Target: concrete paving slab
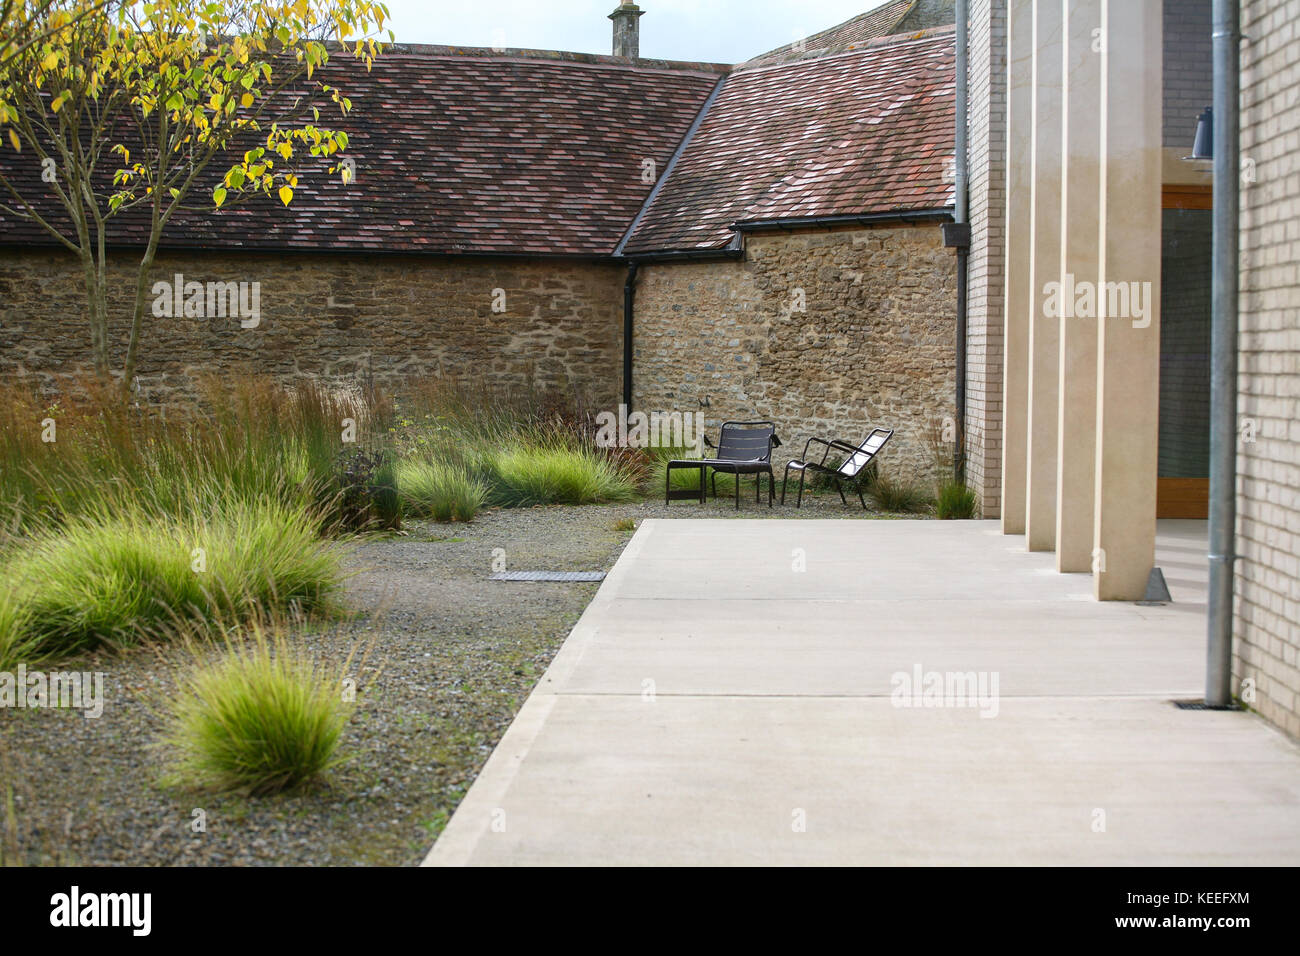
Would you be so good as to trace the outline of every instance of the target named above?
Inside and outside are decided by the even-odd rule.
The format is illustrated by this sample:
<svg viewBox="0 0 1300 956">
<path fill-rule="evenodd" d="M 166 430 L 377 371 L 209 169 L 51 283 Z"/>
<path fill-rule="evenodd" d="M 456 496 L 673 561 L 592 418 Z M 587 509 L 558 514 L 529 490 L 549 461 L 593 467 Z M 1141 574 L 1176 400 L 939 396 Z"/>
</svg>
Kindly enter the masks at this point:
<svg viewBox="0 0 1300 956">
<path fill-rule="evenodd" d="M 1181 711 L 1161 701 L 1124 699 L 1005 700 L 997 719 L 982 719 L 974 709 L 895 709 L 884 699 L 560 696 L 550 698 L 543 725 L 498 748 L 526 755 L 482 779 L 495 780 L 490 797 L 476 785 L 429 858 L 431 864 L 555 865 L 791 864 L 864 865 L 1033 864 L 1293 864 L 1300 859 L 1300 753 L 1280 735 L 1243 713 Z"/>
<path fill-rule="evenodd" d="M 1058 575 L 1051 554 L 1030 554 L 990 522 L 688 520 L 644 522 L 492 756 L 427 859 L 428 864 L 1022 864 L 1300 863 L 1300 747 L 1250 714 L 1179 710 L 1170 701 L 1201 694 L 1204 668 L 1205 522 L 1161 522 L 1157 554 L 1176 600 L 1159 608 L 1092 601 L 1088 575 Z M 939 682 L 938 706 L 925 706 L 927 680 Z"/>
</svg>

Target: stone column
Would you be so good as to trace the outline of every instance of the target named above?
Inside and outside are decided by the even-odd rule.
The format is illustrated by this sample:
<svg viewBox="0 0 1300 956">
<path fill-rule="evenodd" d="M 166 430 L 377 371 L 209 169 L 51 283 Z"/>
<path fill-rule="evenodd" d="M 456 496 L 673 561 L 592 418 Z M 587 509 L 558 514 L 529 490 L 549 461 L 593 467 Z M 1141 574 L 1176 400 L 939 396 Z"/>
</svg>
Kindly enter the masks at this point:
<svg viewBox="0 0 1300 956">
<path fill-rule="evenodd" d="M 1103 65 L 1101 105 L 1101 178 L 1102 214 L 1098 300 L 1099 312 L 1096 448 L 1095 546 L 1099 551 L 1093 586 L 1099 600 L 1136 600 L 1142 598 L 1154 557 L 1156 486 L 1158 443 L 1159 314 L 1161 269 L 1162 5 L 1158 0 L 1102 0 Z"/>
<path fill-rule="evenodd" d="M 1057 569 L 1063 572 L 1084 572 L 1093 569 L 1097 360 L 1096 292 L 1099 272 L 1100 213 L 1100 111 L 1102 48 L 1100 33 L 1103 0 L 1049 0 L 1062 4 L 1066 23 L 1063 46 L 1061 249 L 1060 341 L 1056 539 Z"/>
<path fill-rule="evenodd" d="M 1055 550 L 1059 353 L 1059 318 L 1046 315 L 1048 284 L 1060 280 L 1062 48 L 1063 12 L 1060 0 L 1036 0 L 1033 12 L 1034 56 L 1032 61 L 1031 200 L 1029 357 L 1026 492 L 1026 545 L 1031 552 Z"/>
<path fill-rule="evenodd" d="M 1026 502 L 1029 354 L 1030 320 L 1033 306 L 1030 292 L 1031 190 L 1032 94 L 1033 30 L 1033 0 L 1010 0 L 1007 16 L 1007 88 L 1006 237 L 1005 272 L 1001 524 L 1004 534 L 1025 534 Z"/>
</svg>

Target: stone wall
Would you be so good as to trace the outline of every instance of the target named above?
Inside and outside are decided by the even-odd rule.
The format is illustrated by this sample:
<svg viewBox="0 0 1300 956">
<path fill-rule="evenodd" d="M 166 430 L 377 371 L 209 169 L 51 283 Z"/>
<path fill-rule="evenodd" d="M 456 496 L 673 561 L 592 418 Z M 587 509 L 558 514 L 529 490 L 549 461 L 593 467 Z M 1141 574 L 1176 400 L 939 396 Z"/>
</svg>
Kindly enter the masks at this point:
<svg viewBox="0 0 1300 956">
<path fill-rule="evenodd" d="M 794 457 L 812 434 L 861 442 L 870 426 L 894 427 L 897 431 L 880 463 L 887 472 L 929 480 L 936 473 L 929 439 L 931 423 L 954 415 L 955 256 L 943 247 L 938 224 L 868 229 L 749 235 L 744 261 L 652 264 L 641 269 L 636 296 L 634 406 L 642 411 L 704 411 L 711 432 L 726 419 L 772 419 L 784 444 L 777 458 Z"/>
<path fill-rule="evenodd" d="M 621 393 L 622 269 L 615 265 L 566 261 L 466 258 L 174 253 L 159 256 L 154 278 L 170 283 L 178 272 L 189 282 L 259 282 L 260 322 L 253 328 L 242 328 L 239 318 L 154 318 L 149 309 L 138 372 L 141 394 L 162 403 L 188 390 L 194 371 L 262 372 L 287 381 L 303 375 L 345 380 L 372 373 L 378 383 L 393 389 L 412 376 L 455 375 L 554 392 L 575 387 L 598 404 L 612 408 Z M 89 329 L 79 272 L 72 257 L 48 251 L 0 250 L 0 378 L 23 373 L 43 377 L 90 368 Z M 134 262 L 124 254 L 112 262 L 114 367 L 121 368 L 134 286 Z M 495 290 L 504 290 L 504 312 L 493 311 Z"/>
<path fill-rule="evenodd" d="M 1266 719 L 1300 738 L 1300 237 L 1295 226 L 1300 217 L 1300 104 L 1294 92 L 1300 85 L 1300 61 L 1295 0 L 1247 0 L 1242 5 L 1242 30 L 1252 39 L 1242 45 L 1241 153 L 1255 163 L 1254 183 L 1244 183 L 1241 195 L 1241 246 L 1244 254 L 1241 279 L 1239 408 L 1245 439 L 1239 444 L 1234 693 L 1242 693 L 1244 680 L 1254 680 L 1256 695 L 1253 705 Z"/>
</svg>

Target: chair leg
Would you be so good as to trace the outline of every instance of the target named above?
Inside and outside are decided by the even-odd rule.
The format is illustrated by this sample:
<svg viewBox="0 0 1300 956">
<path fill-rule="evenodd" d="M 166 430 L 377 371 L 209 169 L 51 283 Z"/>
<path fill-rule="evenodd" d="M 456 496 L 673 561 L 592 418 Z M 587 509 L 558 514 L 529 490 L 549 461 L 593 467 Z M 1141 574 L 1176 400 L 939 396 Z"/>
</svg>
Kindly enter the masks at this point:
<svg viewBox="0 0 1300 956">
<path fill-rule="evenodd" d="M 839 493 L 843 504 L 847 505 L 847 501 L 844 494 L 843 489 L 838 478 L 834 481 L 836 489 Z"/>
<path fill-rule="evenodd" d="M 761 481 L 762 473 L 756 473 L 756 504 L 761 502 Z"/>
<path fill-rule="evenodd" d="M 867 505 L 866 505 L 861 486 L 860 481 L 857 486 L 857 494 L 859 498 L 861 504 L 864 511 L 867 510 Z"/>
<path fill-rule="evenodd" d="M 802 493 L 804 489 L 804 484 L 807 471 L 808 470 L 804 469 L 800 471 L 800 477 L 798 490 L 798 494 L 796 508 L 801 508 Z"/>
<path fill-rule="evenodd" d="M 783 480 L 782 493 L 780 502 L 784 507 L 786 496 L 786 490 L 788 485 L 789 471 L 792 463 L 788 463 L 784 471 Z"/>
<path fill-rule="evenodd" d="M 740 494 L 740 473 L 738 472 L 733 475 L 735 490 L 735 507 L 737 511 L 739 510 Z"/>
<path fill-rule="evenodd" d="M 769 508 L 774 507 L 774 475 L 773 471 L 769 469 L 767 473 L 769 481 Z"/>
</svg>

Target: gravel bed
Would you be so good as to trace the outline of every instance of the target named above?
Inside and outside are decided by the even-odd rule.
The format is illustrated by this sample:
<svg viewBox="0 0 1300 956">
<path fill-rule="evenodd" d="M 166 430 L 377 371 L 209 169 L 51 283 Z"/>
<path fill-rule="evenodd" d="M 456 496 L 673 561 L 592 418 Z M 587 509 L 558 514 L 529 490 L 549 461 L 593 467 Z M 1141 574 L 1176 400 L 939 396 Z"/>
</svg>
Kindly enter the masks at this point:
<svg viewBox="0 0 1300 956">
<path fill-rule="evenodd" d="M 59 665 L 57 669 L 104 672 L 106 705 L 98 720 L 68 710 L 0 710 L 0 857 L 9 862 L 85 865 L 412 865 L 420 862 L 599 585 L 488 581 L 496 556 L 511 570 L 609 570 L 632 534 L 615 526 L 623 519 L 708 517 L 776 519 L 869 517 L 854 500 L 845 508 L 833 491 L 805 500 L 803 509 L 755 506 L 751 490 L 737 514 L 732 500 L 683 501 L 485 511 L 469 524 L 408 523 L 405 535 L 366 538 L 349 545 L 347 602 L 357 613 L 349 621 L 312 628 L 292 638 L 327 661 L 341 660 L 354 651 L 360 704 L 347 729 L 342 747 L 351 756 L 322 783 L 294 794 L 257 798 L 192 794 L 161 783 L 165 756 L 154 743 L 163 725 L 160 702 L 193 659 L 172 648 L 141 649 L 122 655 L 98 655 Z M 6 794 L 12 795 L 14 818 L 6 823 Z"/>
</svg>

